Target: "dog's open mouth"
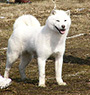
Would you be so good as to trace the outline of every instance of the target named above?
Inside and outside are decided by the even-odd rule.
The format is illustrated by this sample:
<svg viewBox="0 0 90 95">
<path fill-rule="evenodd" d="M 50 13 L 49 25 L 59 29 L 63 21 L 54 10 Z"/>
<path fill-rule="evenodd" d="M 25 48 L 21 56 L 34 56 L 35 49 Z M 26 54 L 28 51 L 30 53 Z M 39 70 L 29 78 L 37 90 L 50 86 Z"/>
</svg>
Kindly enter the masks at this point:
<svg viewBox="0 0 90 95">
<path fill-rule="evenodd" d="M 55 27 L 59 32 L 60 34 L 64 34 L 66 29 L 59 29 L 56 25 Z"/>
</svg>

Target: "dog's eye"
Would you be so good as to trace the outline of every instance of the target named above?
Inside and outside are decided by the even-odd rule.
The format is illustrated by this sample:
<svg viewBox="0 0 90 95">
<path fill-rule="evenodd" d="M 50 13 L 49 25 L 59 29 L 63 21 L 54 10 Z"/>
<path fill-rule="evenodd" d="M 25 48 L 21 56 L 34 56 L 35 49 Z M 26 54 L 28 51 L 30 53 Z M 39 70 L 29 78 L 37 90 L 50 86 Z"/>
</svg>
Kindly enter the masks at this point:
<svg viewBox="0 0 90 95">
<path fill-rule="evenodd" d="M 55 21 L 59 22 L 61 21 L 57 20 Z"/>
<path fill-rule="evenodd" d="M 67 20 L 64 20 L 65 23 Z"/>
</svg>

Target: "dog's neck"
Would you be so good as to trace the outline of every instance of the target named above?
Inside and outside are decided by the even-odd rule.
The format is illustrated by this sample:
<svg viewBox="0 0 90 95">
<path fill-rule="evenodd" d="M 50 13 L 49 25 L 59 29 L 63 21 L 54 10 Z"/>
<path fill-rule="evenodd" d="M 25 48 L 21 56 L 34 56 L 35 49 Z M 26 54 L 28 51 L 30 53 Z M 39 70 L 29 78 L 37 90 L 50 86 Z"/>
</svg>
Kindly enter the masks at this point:
<svg viewBox="0 0 90 95">
<path fill-rule="evenodd" d="M 56 39 L 58 41 L 62 40 L 65 41 L 68 34 L 68 29 L 65 34 L 60 34 L 60 33 L 49 28 L 48 25 L 45 25 L 43 28 L 43 33 L 51 37 L 53 38 L 51 39 Z"/>
</svg>

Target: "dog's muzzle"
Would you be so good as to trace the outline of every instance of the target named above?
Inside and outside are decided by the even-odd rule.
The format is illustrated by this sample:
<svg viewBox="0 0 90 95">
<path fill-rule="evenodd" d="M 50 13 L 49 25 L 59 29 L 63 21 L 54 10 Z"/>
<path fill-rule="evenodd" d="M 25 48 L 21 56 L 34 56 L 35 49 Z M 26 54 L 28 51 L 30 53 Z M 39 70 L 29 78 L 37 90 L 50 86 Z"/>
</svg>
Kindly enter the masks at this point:
<svg viewBox="0 0 90 95">
<path fill-rule="evenodd" d="M 59 32 L 60 34 L 64 34 L 66 29 L 62 28 L 63 29 L 59 29 L 56 25 L 55 27 Z"/>
</svg>

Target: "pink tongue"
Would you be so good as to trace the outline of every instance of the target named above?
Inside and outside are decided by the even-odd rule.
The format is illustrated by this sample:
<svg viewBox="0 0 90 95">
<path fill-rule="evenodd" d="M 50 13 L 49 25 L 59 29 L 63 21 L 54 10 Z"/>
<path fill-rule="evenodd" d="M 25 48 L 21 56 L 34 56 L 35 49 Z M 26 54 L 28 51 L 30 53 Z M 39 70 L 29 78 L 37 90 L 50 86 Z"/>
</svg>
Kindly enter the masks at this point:
<svg viewBox="0 0 90 95">
<path fill-rule="evenodd" d="M 64 31 L 59 31 L 63 34 L 66 32 Z"/>
</svg>

